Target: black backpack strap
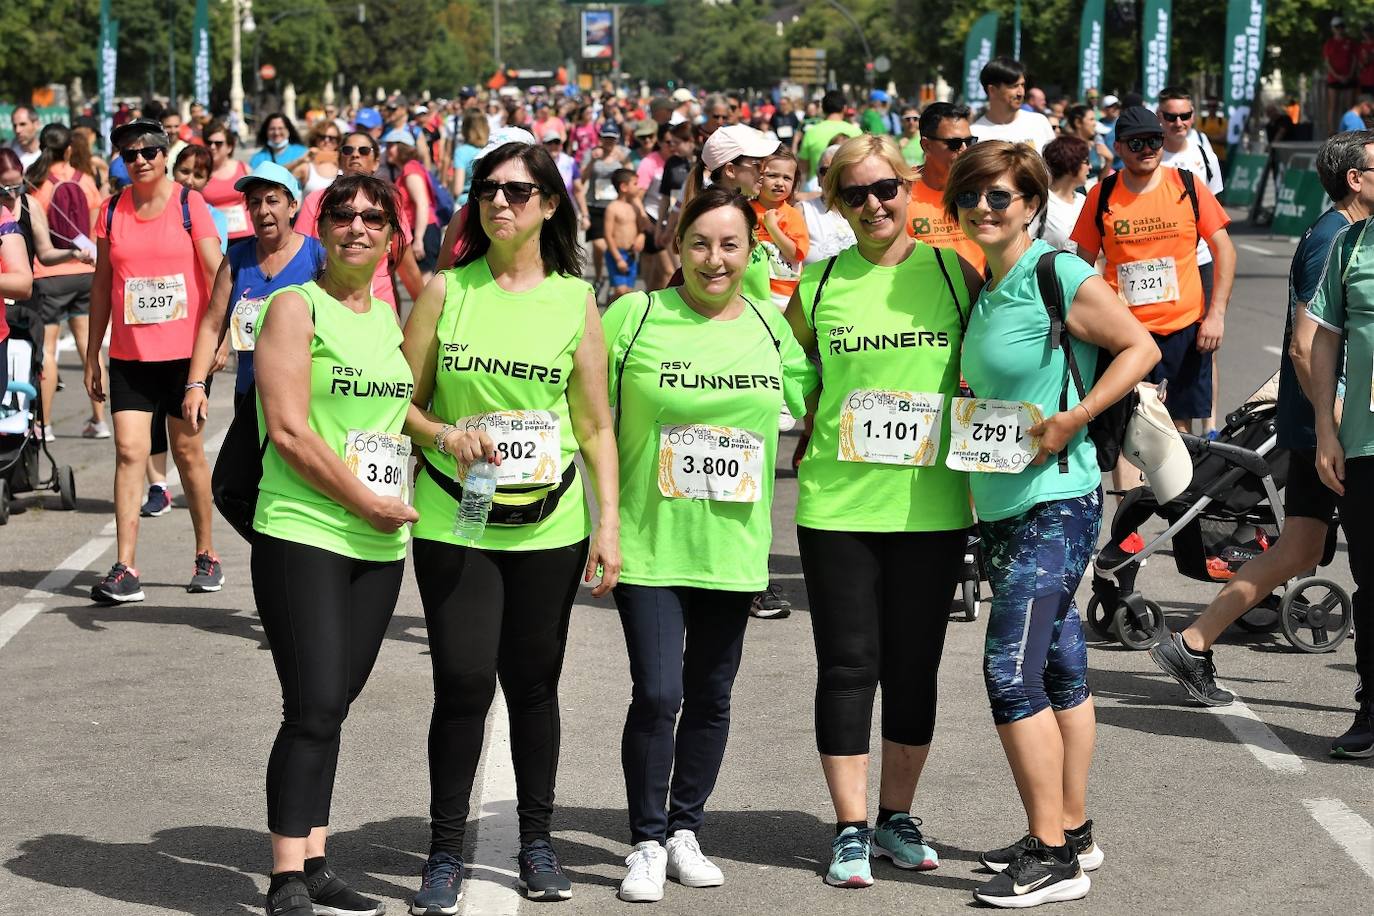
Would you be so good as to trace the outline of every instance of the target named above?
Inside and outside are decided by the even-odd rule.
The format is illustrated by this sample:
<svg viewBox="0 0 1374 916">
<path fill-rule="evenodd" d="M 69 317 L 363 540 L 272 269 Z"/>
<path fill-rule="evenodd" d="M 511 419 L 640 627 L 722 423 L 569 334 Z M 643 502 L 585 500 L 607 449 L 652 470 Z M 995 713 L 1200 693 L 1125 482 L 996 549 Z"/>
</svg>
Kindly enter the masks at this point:
<svg viewBox="0 0 1374 916">
<path fill-rule="evenodd" d="M 969 309 L 969 314 L 966 314 L 960 301 L 940 248 L 931 246 L 935 255 L 935 259 L 954 302 L 960 325 L 961 335 L 966 334 L 969 317 L 971 317 L 971 302 Z"/>
<path fill-rule="evenodd" d="M 768 336 L 779 356 L 781 359 L 781 344 L 779 340 L 773 333 L 771 328 L 768 324 L 767 320 L 755 305 L 747 297 L 743 297 L 746 303 L 763 325 Z"/>
<path fill-rule="evenodd" d="M 1064 315 L 1063 301 L 1064 294 L 1054 266 L 1055 257 L 1061 252 L 1051 251 L 1041 255 L 1037 261 L 1036 270 L 1037 286 L 1050 322 L 1049 346 L 1060 348 L 1064 353 L 1066 364 L 1066 373 L 1060 396 L 1058 411 L 1063 412 L 1068 410 L 1068 392 L 1071 379 L 1081 401 L 1086 393 L 1081 374 L 1074 355 Z M 1068 456 L 1066 448 L 1058 454 L 1059 473 L 1069 473 Z"/>
<path fill-rule="evenodd" d="M 827 261 L 826 265 L 816 289 L 811 308 L 811 325 L 813 332 L 816 330 L 816 314 L 824 286 L 828 280 L 835 265 L 838 255 L 830 257 Z"/>
<path fill-rule="evenodd" d="M 1194 173 L 1185 169 L 1178 169 L 1177 172 L 1184 188 L 1184 194 L 1178 199 L 1182 200 L 1185 195 L 1190 202 L 1195 222 L 1195 227 L 1200 218 L 1200 212 L 1197 187 Z"/>
<path fill-rule="evenodd" d="M 183 227 L 186 232 L 190 233 L 192 225 L 189 207 L 189 197 L 190 189 L 183 185 L 180 192 L 180 203 L 182 214 Z"/>
<path fill-rule="evenodd" d="M 1213 169 L 1207 155 L 1207 150 L 1200 130 L 1197 134 L 1197 144 L 1204 167 L 1207 182 L 1209 186 L 1214 176 Z"/>
<path fill-rule="evenodd" d="M 107 240 L 110 237 L 116 208 L 123 191 L 122 187 L 114 193 L 109 200 L 106 212 L 106 223 L 105 227 Z"/>
<path fill-rule="evenodd" d="M 646 322 L 653 303 L 654 292 L 648 292 L 646 296 L 646 307 L 639 323 L 625 348 L 617 367 L 614 383 L 615 393 L 615 404 L 614 431 L 618 437 L 621 410 L 621 401 L 620 401 L 624 369 L 631 351 Z"/>
<path fill-rule="evenodd" d="M 1109 200 L 1118 180 L 1120 173 L 1114 172 L 1101 181 L 1094 219 L 1099 238 L 1105 238 L 1104 217 L 1109 207 Z"/>
</svg>

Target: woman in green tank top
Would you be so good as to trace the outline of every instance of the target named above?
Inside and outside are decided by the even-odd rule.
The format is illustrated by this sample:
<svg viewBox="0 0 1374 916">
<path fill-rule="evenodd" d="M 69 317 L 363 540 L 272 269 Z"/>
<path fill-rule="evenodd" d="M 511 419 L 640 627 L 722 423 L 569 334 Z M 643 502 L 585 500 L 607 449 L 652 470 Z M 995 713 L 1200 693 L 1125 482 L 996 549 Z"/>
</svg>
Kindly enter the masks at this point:
<svg viewBox="0 0 1374 916">
<path fill-rule="evenodd" d="M 417 481 L 416 504 L 422 518 L 414 531 L 416 576 L 426 617 L 435 682 L 435 703 L 429 737 L 432 831 L 430 853 L 415 908 L 455 906 L 462 879 L 462 846 L 474 775 L 481 755 L 485 721 L 499 675 L 510 712 L 521 838 L 520 883 L 531 899 L 564 899 L 572 894 L 549 840 L 559 741 L 557 686 L 579 574 L 589 581 L 602 569 L 593 595 L 605 595 L 615 584 L 620 570 L 618 466 L 606 388 L 606 349 L 591 287 L 583 279 L 575 216 L 556 166 L 543 147 L 509 141 L 476 159 L 468 214 L 459 243 L 464 257 L 429 283 L 406 323 L 404 349 L 416 386 L 406 429 L 423 448 L 424 468 Z M 469 463 L 484 458 L 497 465 L 498 489 L 491 519 L 476 544 L 454 534 L 463 478 Z M 595 535 L 574 456 L 580 452 L 593 479 L 600 510 Z"/>
<path fill-rule="evenodd" d="M 832 259 L 807 265 L 786 314 L 798 342 L 820 360 L 823 387 L 818 406 L 808 419 L 811 439 L 799 468 L 798 543 L 809 599 L 817 659 L 816 740 L 838 821 L 827 883 L 849 887 L 871 885 L 870 855 L 889 858 L 900 868 L 933 869 L 939 862 L 909 812 L 933 734 L 938 670 L 951 602 L 971 521 L 966 475 L 945 467 L 951 400 L 959 394 L 959 356 L 963 323 L 980 278 L 956 255 L 911 239 L 905 233 L 911 171 L 891 137 L 862 136 L 843 143 L 824 178 L 825 201 L 842 212 L 858 242 Z M 882 683 L 883 767 L 876 831 L 868 828 L 867 773 L 872 707 L 877 684 Z"/>
<path fill-rule="evenodd" d="M 366 682 L 395 607 L 403 574 L 407 530 L 418 515 L 407 503 L 410 446 L 402 430 L 413 387 L 393 309 L 371 294 L 371 278 L 401 223 L 391 185 L 366 175 L 336 180 L 322 198 L 318 230 L 327 255 L 319 280 L 283 289 L 262 306 L 255 355 L 259 428 L 266 431 L 251 561 L 254 596 L 282 686 L 283 718 L 267 768 L 268 825 L 272 835 L 273 865 L 267 913 L 307 916 L 314 905 L 363 914 L 381 913 L 379 905 L 352 892 L 325 866 L 324 849 L 342 722 Z"/>
</svg>

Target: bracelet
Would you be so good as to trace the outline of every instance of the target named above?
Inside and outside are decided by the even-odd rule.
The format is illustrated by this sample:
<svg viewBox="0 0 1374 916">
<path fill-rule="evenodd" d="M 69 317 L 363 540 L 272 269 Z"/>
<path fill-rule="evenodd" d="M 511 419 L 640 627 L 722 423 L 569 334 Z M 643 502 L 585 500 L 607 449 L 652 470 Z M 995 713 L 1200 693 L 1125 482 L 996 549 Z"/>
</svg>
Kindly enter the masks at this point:
<svg viewBox="0 0 1374 916">
<path fill-rule="evenodd" d="M 202 391 L 206 390 L 206 383 L 203 381 L 188 382 L 184 387 L 184 391 L 189 391 L 192 389 L 201 389 Z"/>
<path fill-rule="evenodd" d="M 446 439 L 449 434 L 458 428 L 450 424 L 444 424 L 435 435 L 434 440 L 436 450 L 442 454 L 448 455 L 446 447 Z"/>
<path fill-rule="evenodd" d="M 1094 416 L 1084 403 L 1080 401 L 1079 403 L 1074 406 L 1082 408 L 1089 418 L 1089 422 L 1093 422 L 1096 418 Z"/>
</svg>

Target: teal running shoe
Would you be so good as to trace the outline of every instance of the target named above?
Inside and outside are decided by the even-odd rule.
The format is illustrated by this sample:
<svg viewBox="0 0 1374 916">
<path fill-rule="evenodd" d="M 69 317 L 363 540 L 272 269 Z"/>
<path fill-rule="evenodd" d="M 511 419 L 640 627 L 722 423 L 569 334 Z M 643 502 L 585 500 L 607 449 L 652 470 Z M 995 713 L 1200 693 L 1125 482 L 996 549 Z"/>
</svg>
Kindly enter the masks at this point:
<svg viewBox="0 0 1374 916">
<path fill-rule="evenodd" d="M 825 878 L 826 883 L 834 887 L 861 888 L 872 886 L 873 881 L 869 858 L 873 834 L 872 830 L 855 828 L 851 826 L 844 829 L 832 842 L 832 860 Z"/>
<path fill-rule="evenodd" d="M 920 829 L 921 820 L 904 813 L 895 815 L 873 832 L 872 857 L 889 859 L 899 868 L 925 871 L 939 868 L 939 854 L 926 843 Z"/>
</svg>

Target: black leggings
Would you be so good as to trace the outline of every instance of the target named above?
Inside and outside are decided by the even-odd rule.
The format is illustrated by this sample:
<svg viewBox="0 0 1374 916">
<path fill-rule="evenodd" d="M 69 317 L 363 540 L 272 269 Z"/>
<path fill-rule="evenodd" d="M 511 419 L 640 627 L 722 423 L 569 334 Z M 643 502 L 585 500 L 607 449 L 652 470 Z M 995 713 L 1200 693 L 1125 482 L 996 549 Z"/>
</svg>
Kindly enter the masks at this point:
<svg viewBox="0 0 1374 916">
<path fill-rule="evenodd" d="M 798 526 L 798 541 L 809 600 L 818 671 L 815 701 L 815 729 L 819 753 L 829 756 L 851 756 L 868 754 L 873 702 L 878 683 L 882 683 L 882 737 L 891 742 L 912 746 L 929 745 L 934 731 L 939 666 L 955 584 L 959 578 L 967 537 L 965 530 L 932 532 L 856 532 L 824 531 Z"/>
<path fill-rule="evenodd" d="M 377 562 L 357 560 L 322 549 L 258 534 L 252 544 L 251 567 L 255 600 L 282 687 L 284 717 L 270 755 L 266 781 L 269 830 L 287 837 L 306 837 L 314 827 L 327 826 L 343 722 L 371 672 L 398 599 L 405 561 Z"/>
<path fill-rule="evenodd" d="M 508 708 L 521 843 L 549 837 L 560 740 L 560 724 L 557 691 L 572 607 L 587 554 L 588 540 L 566 547 L 527 551 L 489 551 L 418 538 L 413 543 L 416 578 L 426 619 L 434 678 L 435 700 L 428 741 L 431 800 L 431 854 L 442 851 L 460 858 L 476 769 L 481 758 L 486 718 L 499 679 Z"/>
</svg>

